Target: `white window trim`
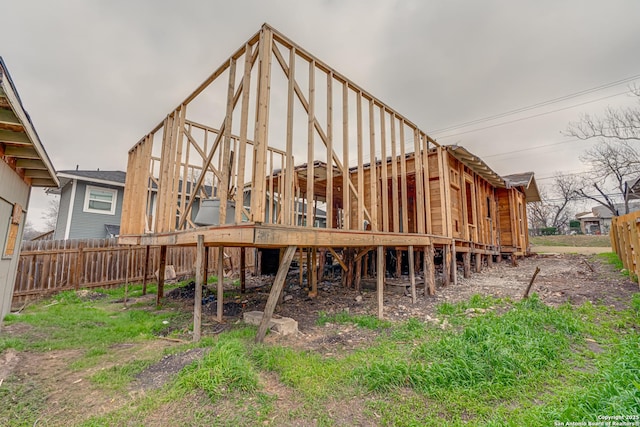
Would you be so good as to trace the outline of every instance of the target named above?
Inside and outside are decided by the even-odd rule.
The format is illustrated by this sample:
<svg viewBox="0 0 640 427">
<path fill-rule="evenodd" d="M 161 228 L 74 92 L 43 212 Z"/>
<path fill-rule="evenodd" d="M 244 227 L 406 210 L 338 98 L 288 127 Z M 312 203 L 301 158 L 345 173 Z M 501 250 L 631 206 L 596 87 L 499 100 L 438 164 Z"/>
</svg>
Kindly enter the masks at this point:
<svg viewBox="0 0 640 427">
<path fill-rule="evenodd" d="M 118 191 L 114 189 L 102 187 L 86 185 L 83 211 L 89 213 L 93 213 L 107 215 L 115 215 L 116 208 L 117 204 L 117 195 Z M 95 209 L 91 209 L 89 206 L 89 196 L 91 190 L 110 192 L 113 194 L 111 209 L 110 211 L 99 210 Z"/>
</svg>

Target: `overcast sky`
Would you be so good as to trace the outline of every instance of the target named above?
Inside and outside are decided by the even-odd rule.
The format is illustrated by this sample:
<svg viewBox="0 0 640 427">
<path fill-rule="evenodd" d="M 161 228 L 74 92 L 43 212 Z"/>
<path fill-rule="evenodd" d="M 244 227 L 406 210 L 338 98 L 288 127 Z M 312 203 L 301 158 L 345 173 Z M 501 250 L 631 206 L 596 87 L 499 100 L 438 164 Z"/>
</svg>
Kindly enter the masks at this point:
<svg viewBox="0 0 640 427">
<path fill-rule="evenodd" d="M 443 144 L 459 143 L 482 158 L 499 174 L 534 171 L 541 184 L 555 172 L 574 173 L 584 169 L 577 156 L 590 145 L 563 135 L 568 123 L 586 113 L 597 114 L 609 106 L 631 105 L 627 82 L 502 118 L 444 132 L 437 130 L 544 102 L 639 75 L 636 84 L 640 84 L 640 0 L 520 1 L 402 1 L 380 0 L 346 1 L 258 1 L 70 0 L 60 1 L 0 0 L 0 52 L 56 170 L 76 169 L 126 170 L 127 150 L 156 125 L 196 87 L 266 22 L 408 118 Z M 38 228 L 49 197 L 34 189 L 28 217 Z"/>
</svg>

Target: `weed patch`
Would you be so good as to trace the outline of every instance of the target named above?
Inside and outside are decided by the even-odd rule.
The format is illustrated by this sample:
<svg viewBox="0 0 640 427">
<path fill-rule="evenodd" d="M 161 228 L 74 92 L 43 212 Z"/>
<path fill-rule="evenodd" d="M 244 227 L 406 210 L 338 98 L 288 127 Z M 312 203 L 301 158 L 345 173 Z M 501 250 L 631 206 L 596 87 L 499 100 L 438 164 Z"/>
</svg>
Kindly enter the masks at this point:
<svg viewBox="0 0 640 427">
<path fill-rule="evenodd" d="M 380 358 L 353 370 L 354 377 L 370 391 L 386 391 L 400 387 L 409 387 L 433 397 L 443 396 L 453 391 L 470 390 L 497 398 L 508 396 L 514 387 L 521 387 L 532 377 L 545 370 L 556 368 L 570 352 L 570 344 L 579 337 L 580 324 L 567 310 L 555 310 L 544 305 L 535 296 L 527 300 L 514 304 L 513 308 L 500 316 L 490 312 L 483 316 L 462 319 L 463 327 L 460 331 L 443 333 L 435 340 L 422 343 L 414 350 L 409 359 Z M 444 310 L 456 313 L 463 311 L 467 304 L 449 306 Z"/>
<path fill-rule="evenodd" d="M 0 425 L 7 426 L 27 425 L 31 426 L 36 424 L 38 420 L 38 414 L 44 408 L 46 397 L 44 391 L 38 388 L 37 384 L 29 380 L 18 381 L 14 376 L 4 380 L 2 387 L 0 387 L 0 419 Z"/>
<path fill-rule="evenodd" d="M 101 370 L 91 377 L 91 381 L 102 388 L 119 391 L 123 390 L 134 380 L 135 376 L 149 366 L 152 362 L 148 360 L 135 360 L 122 366 L 116 366 L 106 369 Z"/>
<path fill-rule="evenodd" d="M 73 291 L 59 293 L 52 302 L 29 307 L 23 314 L 6 316 L 5 323 L 24 322 L 34 327 L 32 332 L 42 338 L 32 340 L 22 341 L 7 339 L 0 340 L 0 346 L 6 348 L 10 347 L 40 351 L 56 350 L 83 347 L 98 351 L 116 343 L 141 339 L 150 339 L 168 326 L 164 322 L 169 322 L 179 316 L 177 312 L 128 309 L 124 310 L 120 307 L 114 307 L 105 302 L 82 301 Z"/>
<path fill-rule="evenodd" d="M 229 335 L 220 336 L 202 360 L 186 367 L 180 374 L 177 380 L 177 386 L 184 391 L 203 390 L 214 401 L 227 392 L 239 391 L 248 392 L 256 390 L 258 383 L 258 376 L 247 355 L 245 344 L 241 339 Z"/>
<path fill-rule="evenodd" d="M 297 390 L 310 400 L 325 397 L 335 392 L 338 385 L 346 379 L 344 365 L 345 361 L 338 361 L 333 358 L 324 358 L 315 352 L 299 351 L 284 347 L 259 346 L 253 349 L 252 358 L 260 369 L 278 373 L 281 382 Z"/>
</svg>

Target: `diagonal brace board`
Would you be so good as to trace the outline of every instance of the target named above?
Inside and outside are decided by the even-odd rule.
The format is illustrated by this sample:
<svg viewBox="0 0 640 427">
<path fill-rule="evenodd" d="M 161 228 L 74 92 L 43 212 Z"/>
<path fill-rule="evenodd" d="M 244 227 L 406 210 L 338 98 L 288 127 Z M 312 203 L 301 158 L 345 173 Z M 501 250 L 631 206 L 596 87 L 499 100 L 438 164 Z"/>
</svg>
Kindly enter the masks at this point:
<svg viewBox="0 0 640 427">
<path fill-rule="evenodd" d="M 265 308 L 261 322 L 259 326 L 256 341 L 260 343 L 264 340 L 268 326 L 270 322 L 281 292 L 292 260 L 295 254 L 297 247 L 295 246 L 288 246 L 286 249 L 270 292 Z"/>
</svg>

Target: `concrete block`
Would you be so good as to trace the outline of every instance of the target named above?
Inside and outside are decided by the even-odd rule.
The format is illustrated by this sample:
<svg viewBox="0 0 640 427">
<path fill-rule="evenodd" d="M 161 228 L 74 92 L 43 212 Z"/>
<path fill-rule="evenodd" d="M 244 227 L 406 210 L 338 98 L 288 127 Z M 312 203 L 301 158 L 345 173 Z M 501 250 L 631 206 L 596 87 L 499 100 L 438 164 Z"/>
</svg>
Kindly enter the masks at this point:
<svg viewBox="0 0 640 427">
<path fill-rule="evenodd" d="M 298 322 L 291 318 L 274 315 L 269 324 L 269 328 L 282 335 L 287 335 L 296 334 L 298 331 Z M 263 311 L 252 311 L 243 313 L 243 319 L 246 324 L 259 325 L 263 316 Z"/>
<path fill-rule="evenodd" d="M 165 282 L 176 280 L 176 278 L 177 278 L 175 269 L 173 265 L 166 265 L 165 268 Z M 154 272 L 157 281 L 159 277 L 159 269 Z"/>
</svg>

